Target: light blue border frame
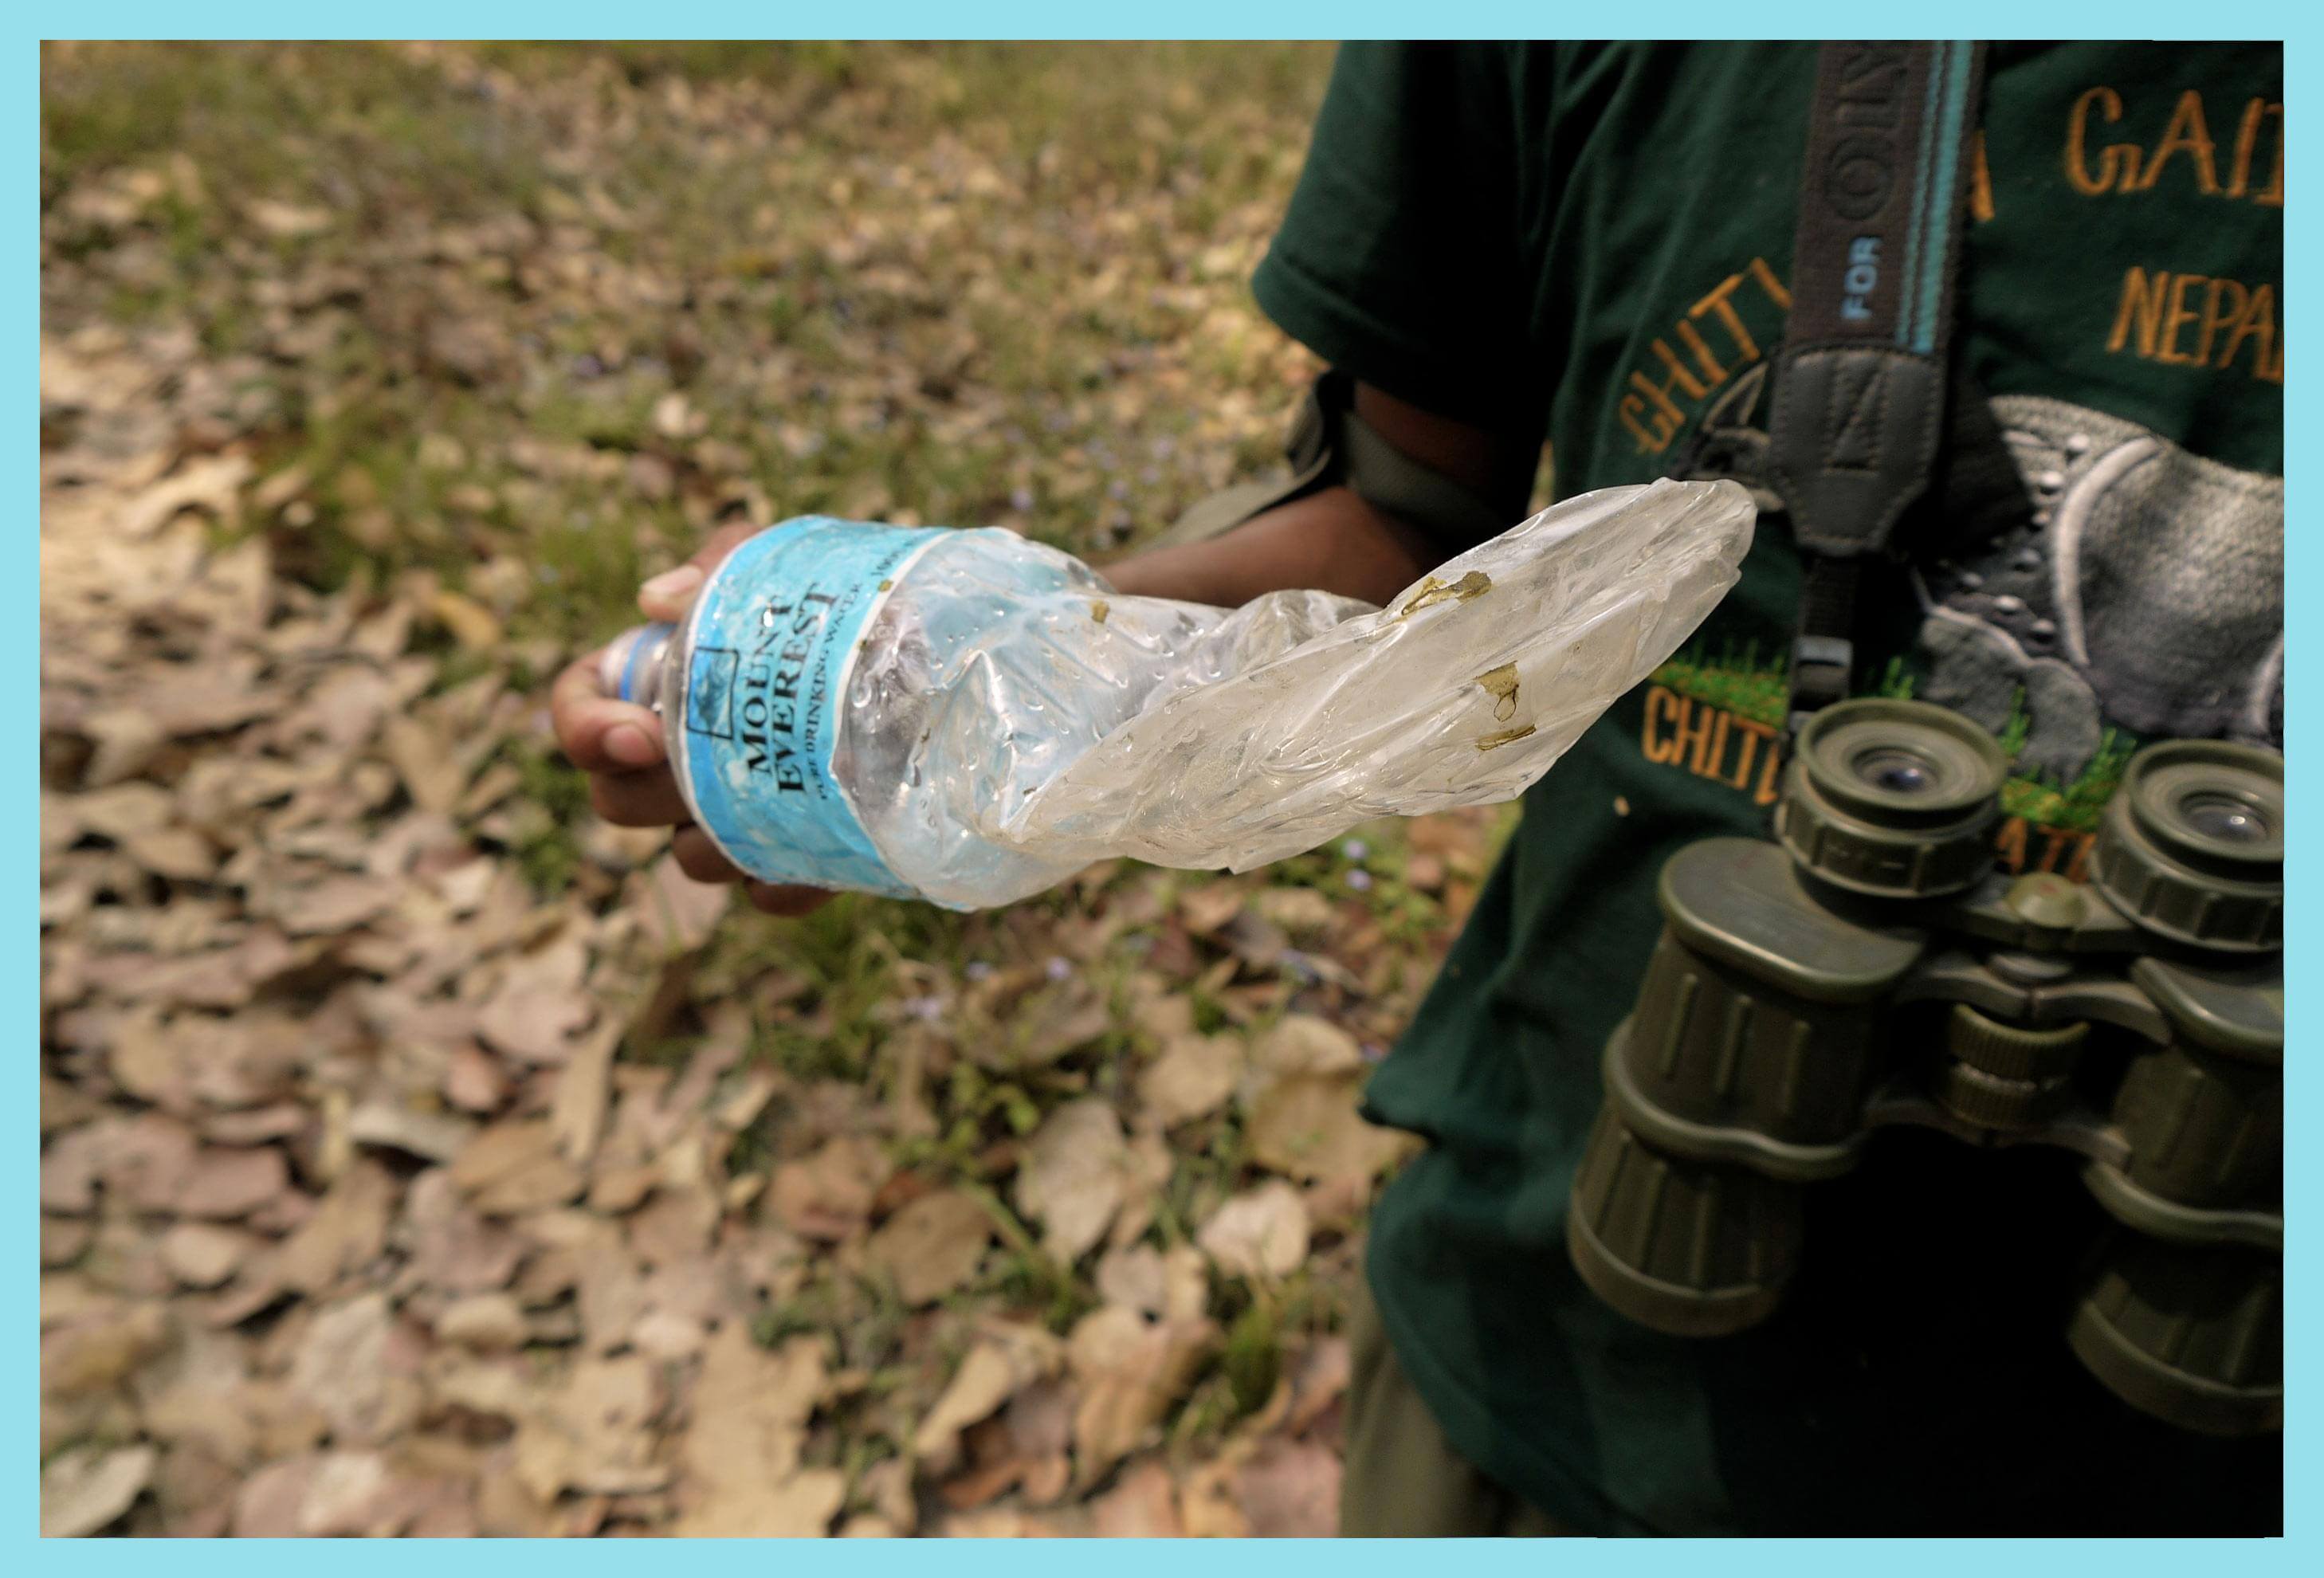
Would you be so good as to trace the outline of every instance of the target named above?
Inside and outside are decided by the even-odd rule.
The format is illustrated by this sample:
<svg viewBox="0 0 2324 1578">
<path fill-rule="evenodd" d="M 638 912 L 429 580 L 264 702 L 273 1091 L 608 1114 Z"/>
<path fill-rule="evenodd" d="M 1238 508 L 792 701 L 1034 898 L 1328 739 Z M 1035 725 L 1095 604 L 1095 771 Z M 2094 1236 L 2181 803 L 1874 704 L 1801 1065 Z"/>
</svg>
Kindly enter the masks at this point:
<svg viewBox="0 0 2324 1578">
<path fill-rule="evenodd" d="M 439 37 L 1253 38 L 1597 36 L 1634 23 L 1669 37 L 1858 36 L 1868 23 L 1937 23 L 1962 36 L 2197 38 L 2209 29 L 2286 39 L 2286 104 L 2302 91 L 2324 8 L 2262 2 L 2227 9 L 2126 0 L 2113 5 L 2006 5 L 1973 0 L 1909 12 L 1819 1 L 1748 8 L 1680 0 L 1643 10 L 1521 5 L 1504 0 L 1184 1 L 1151 7 L 1013 0 L 968 8 L 915 0 L 844 0 L 825 6 L 705 4 L 675 10 L 586 3 L 535 6 L 438 0 L 327 10 L 275 3 L 28 6 L 20 106 L 28 126 L 10 208 L 32 232 L 16 255 L 19 355 L 24 497 L 38 516 L 38 38 Z M 2302 1231 L 2287 1241 L 2286 1538 L 2273 1543 L 1725 1541 L 1711 1551 L 1672 1544 L 1472 1544 L 1457 1554 L 1320 1542 L 1242 1543 L 1211 1551 L 1163 1541 L 1108 1541 L 1102 1552 L 1045 1542 L 820 1542 L 795 1548 L 747 1542 L 520 1542 L 514 1546 L 352 1543 L 325 1554 L 268 1541 L 210 1542 L 160 1549 L 117 1541 L 42 1542 L 23 1554 L 44 1570 L 143 1574 L 152 1563 L 189 1573 L 304 1573 L 326 1559 L 336 1573 L 402 1573 L 412 1564 L 487 1578 L 508 1564 L 539 1560 L 565 1573 L 646 1563 L 760 1578 L 786 1567 L 848 1573 L 1075 1572 L 1097 1560 L 1113 1575 L 1177 1574 L 1184 1564 L 1252 1572 L 1305 1567 L 1407 1578 L 1414 1561 L 1453 1560 L 1466 1572 L 1526 1573 L 1548 1567 L 1680 1574 L 1716 1563 L 1723 1577 L 1795 1572 L 2061 1572 L 2104 1567 L 2108 1578 L 2283 1568 L 2315 1537 L 2319 1456 L 2315 1443 L 2316 1328 L 2305 1326 L 2318 1285 L 2318 1257 Z M 9 792 L 18 832 L 2 857 L 27 918 L 27 947 L 7 969 L 6 990 L 28 1031 L 38 1004 L 37 715 L 35 687 L 23 682 L 7 694 L 5 735 L 21 764 Z M 2286 1148 L 2286 1194 L 2301 1223 L 2318 1209 L 2322 1167 L 2305 1144 L 2319 1081 L 2304 1055 L 2324 1016 L 2301 991 L 2288 1001 L 2287 1103 L 2294 1130 Z M 5 1273 L 27 1344 L 37 1342 L 37 1140 L 26 1133 L 16 1204 L 5 1222 Z M 36 1539 L 38 1367 L 27 1357 L 7 1391 L 10 1422 L 29 1455 L 4 1490 L 13 1539 Z M 2312 760 L 2319 734 L 2302 698 L 2314 636 L 2297 616 L 2288 621 L 2287 748 L 2292 803 L 2324 821 L 2324 794 L 2310 800 L 2299 762 Z M 2286 978 L 2303 982 L 2324 962 L 2303 882 L 2315 867 L 2307 824 L 2295 813 L 2289 839 Z M 21 676 L 38 671 L 37 538 L 23 531 L 15 540 L 17 615 L 2 632 Z M 2324 608 L 2324 560 L 2296 527 L 2287 546 L 2289 609 Z M 2287 208 L 2284 310 L 2316 253 L 2301 207 Z M 2303 380 L 2286 383 L 2286 455 L 2303 456 L 2317 430 Z M 2305 464 L 2286 466 L 2291 521 L 2304 522 Z M 36 1059 L 26 1056 L 19 1124 L 29 1130 L 36 1106 Z M 2287 115 L 2288 157 L 2305 170 L 2306 121 Z"/>
</svg>

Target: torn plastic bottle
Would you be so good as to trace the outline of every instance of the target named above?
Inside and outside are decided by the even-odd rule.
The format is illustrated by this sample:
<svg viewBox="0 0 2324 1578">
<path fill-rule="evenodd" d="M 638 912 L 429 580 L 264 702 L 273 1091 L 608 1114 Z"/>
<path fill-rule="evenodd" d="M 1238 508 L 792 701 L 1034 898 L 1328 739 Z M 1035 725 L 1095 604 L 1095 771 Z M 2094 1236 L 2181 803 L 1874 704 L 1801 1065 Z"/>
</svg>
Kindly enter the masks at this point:
<svg viewBox="0 0 2324 1578">
<path fill-rule="evenodd" d="M 1318 845 L 1362 820 L 1508 800 L 1538 779 L 1613 700 L 1642 680 L 1688 637 L 1735 581 L 1755 523 L 1748 495 L 1736 484 L 1661 482 L 1572 498 L 1440 567 L 1383 609 L 1316 591 L 1275 592 L 1234 610 L 1116 595 L 1099 574 L 1070 556 L 999 530 L 926 530 L 807 518 L 779 524 L 743 542 L 708 579 L 685 623 L 625 632 L 600 660 L 605 690 L 651 707 L 662 717 L 673 773 L 699 826 L 736 865 L 761 881 L 926 899 L 959 909 L 1000 905 L 1047 889 L 1093 861 L 1120 855 L 1181 868 L 1246 870 Z"/>
</svg>

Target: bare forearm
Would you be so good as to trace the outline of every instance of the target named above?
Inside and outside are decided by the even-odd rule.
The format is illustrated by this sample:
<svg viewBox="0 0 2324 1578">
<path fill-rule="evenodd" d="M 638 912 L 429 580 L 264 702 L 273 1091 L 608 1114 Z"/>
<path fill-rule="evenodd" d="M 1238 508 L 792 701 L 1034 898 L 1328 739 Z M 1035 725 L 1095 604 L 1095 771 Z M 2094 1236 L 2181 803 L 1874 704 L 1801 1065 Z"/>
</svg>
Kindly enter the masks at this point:
<svg viewBox="0 0 2324 1578">
<path fill-rule="evenodd" d="M 1437 561 L 1426 537 L 1372 507 L 1345 487 L 1333 487 L 1268 512 L 1218 538 L 1138 554 L 1103 568 L 1102 573 L 1122 593 L 1233 607 L 1273 590 L 1314 587 L 1383 605 Z"/>
</svg>

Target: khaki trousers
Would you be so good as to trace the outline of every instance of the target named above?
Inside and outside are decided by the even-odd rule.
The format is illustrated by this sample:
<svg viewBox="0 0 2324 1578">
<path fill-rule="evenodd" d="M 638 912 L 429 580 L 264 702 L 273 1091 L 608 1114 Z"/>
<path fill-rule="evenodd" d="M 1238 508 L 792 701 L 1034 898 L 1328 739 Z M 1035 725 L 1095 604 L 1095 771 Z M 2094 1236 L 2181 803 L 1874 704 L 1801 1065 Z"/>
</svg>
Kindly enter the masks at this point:
<svg viewBox="0 0 2324 1578">
<path fill-rule="evenodd" d="M 1454 1450 L 1397 1361 L 1368 1292 L 1360 1282 L 1351 1316 L 1351 1372 L 1346 1405 L 1346 1448 L 1339 1531 L 1345 1536 L 1447 1537 L 1563 1536 L 1571 1531 L 1483 1474 Z"/>
</svg>

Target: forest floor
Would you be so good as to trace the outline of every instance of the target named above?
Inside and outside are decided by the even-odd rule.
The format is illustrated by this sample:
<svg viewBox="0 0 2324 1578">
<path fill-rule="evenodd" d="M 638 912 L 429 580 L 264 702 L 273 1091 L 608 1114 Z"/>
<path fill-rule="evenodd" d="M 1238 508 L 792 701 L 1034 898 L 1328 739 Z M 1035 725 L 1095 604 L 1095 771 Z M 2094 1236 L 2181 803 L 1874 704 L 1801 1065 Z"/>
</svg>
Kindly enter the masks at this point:
<svg viewBox="0 0 2324 1578">
<path fill-rule="evenodd" d="M 599 825 L 546 731 L 546 679 L 627 623 L 633 587 L 718 521 L 822 512 L 906 523 L 1002 525 L 1093 558 L 1120 552 L 1272 452 L 1310 365 L 1256 313 L 1246 284 L 1295 180 L 1329 57 L 1314 46 L 78 46 L 44 51 L 42 155 L 42 1430 L 43 1528 L 60 1534 L 1328 1533 L 1336 1508 L 1345 1313 L 1369 1202 L 1401 1144 L 1356 1116 L 1360 1085 L 1409 1015 L 1507 829 L 1496 813 L 1379 826 L 1243 879 L 1110 863 L 1037 900 L 975 916 L 850 898 L 803 921 L 770 921 L 677 874 L 658 836 Z"/>
</svg>

